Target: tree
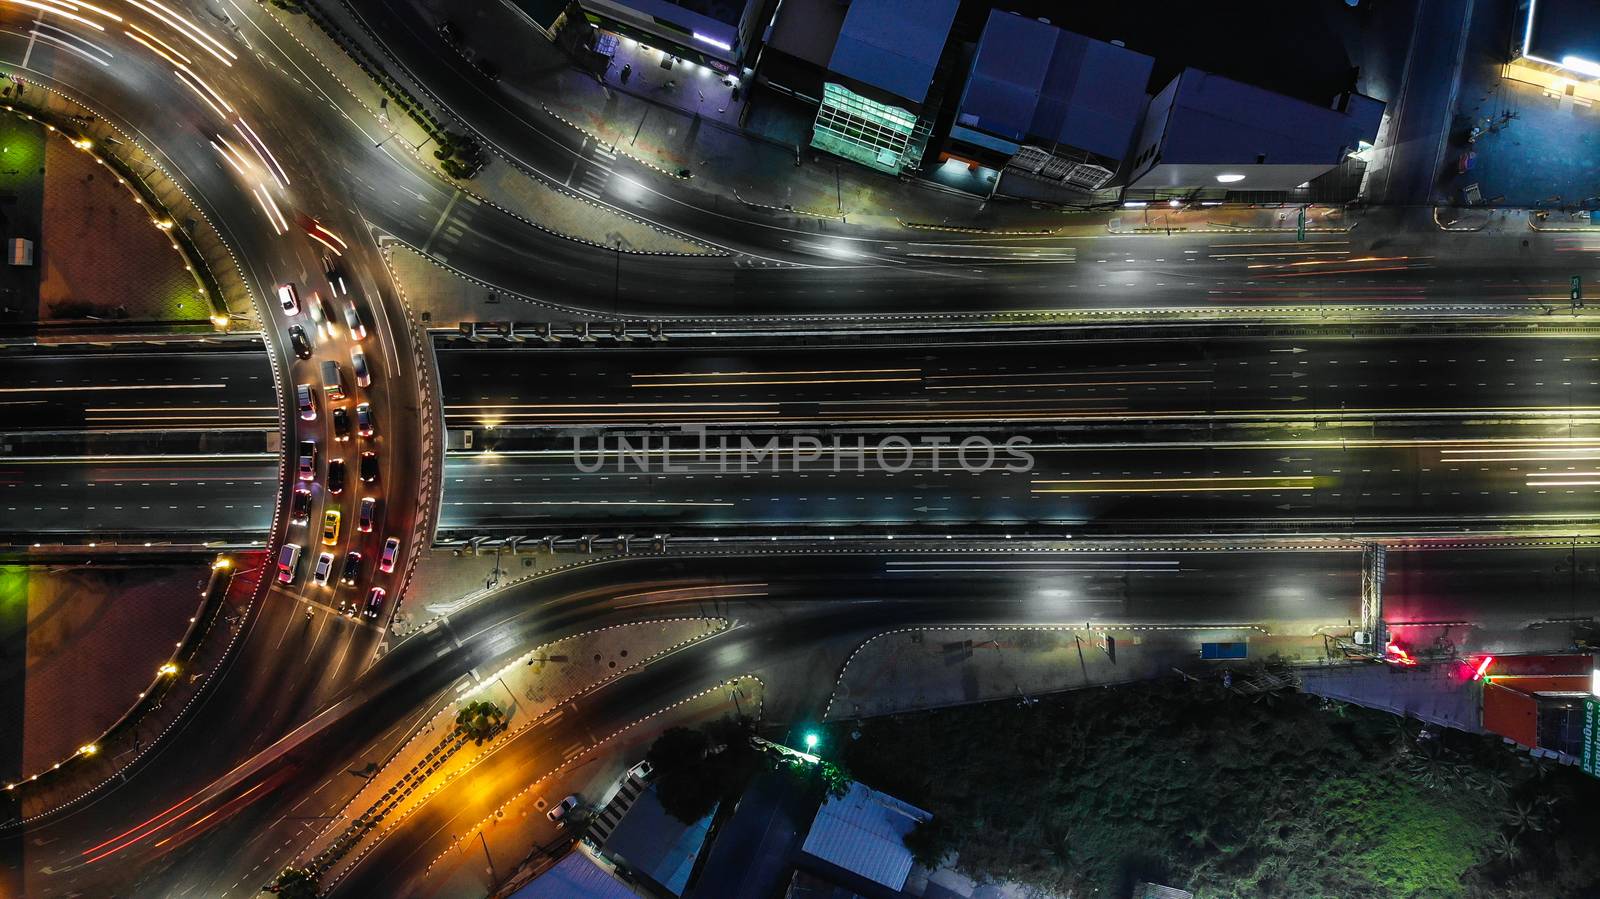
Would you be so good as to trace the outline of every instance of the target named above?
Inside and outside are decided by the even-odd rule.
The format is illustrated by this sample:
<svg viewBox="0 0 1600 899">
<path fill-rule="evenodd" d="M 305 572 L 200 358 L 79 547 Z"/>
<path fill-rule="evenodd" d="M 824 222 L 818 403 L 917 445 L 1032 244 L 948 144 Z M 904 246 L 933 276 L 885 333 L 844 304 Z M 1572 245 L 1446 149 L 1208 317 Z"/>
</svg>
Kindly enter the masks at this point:
<svg viewBox="0 0 1600 899">
<path fill-rule="evenodd" d="M 316 874 L 307 868 L 286 867 L 272 885 L 268 887 L 269 891 L 287 899 L 314 899 L 318 894 L 318 886 Z"/>
<path fill-rule="evenodd" d="M 505 724 L 505 716 L 494 703 L 487 701 L 468 702 L 460 708 L 456 721 L 456 730 L 474 741 L 474 745 L 481 745 L 484 741 L 493 737 Z"/>
<path fill-rule="evenodd" d="M 670 728 L 658 737 L 646 755 L 655 770 L 657 797 L 665 811 L 684 823 L 696 822 L 712 812 L 720 802 L 736 797 L 760 765 L 760 754 L 751 743 L 751 725 L 748 719 L 725 717 L 695 730 L 680 727 Z"/>
<path fill-rule="evenodd" d="M 958 837 L 950 817 L 941 815 L 918 821 L 902 840 L 918 864 L 930 870 L 940 867 L 944 860 L 958 844 Z"/>
</svg>

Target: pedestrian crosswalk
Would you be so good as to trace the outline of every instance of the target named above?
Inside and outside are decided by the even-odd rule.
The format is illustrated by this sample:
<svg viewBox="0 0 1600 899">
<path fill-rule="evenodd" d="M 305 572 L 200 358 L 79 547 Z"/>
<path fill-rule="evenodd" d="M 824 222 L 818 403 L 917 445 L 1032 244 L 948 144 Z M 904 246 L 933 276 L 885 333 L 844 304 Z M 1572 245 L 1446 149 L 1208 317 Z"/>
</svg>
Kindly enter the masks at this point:
<svg viewBox="0 0 1600 899">
<path fill-rule="evenodd" d="M 592 819 L 587 836 L 595 845 L 603 845 L 610 834 L 638 798 L 648 787 L 645 781 L 630 772 L 622 787 L 601 812 Z"/>
</svg>

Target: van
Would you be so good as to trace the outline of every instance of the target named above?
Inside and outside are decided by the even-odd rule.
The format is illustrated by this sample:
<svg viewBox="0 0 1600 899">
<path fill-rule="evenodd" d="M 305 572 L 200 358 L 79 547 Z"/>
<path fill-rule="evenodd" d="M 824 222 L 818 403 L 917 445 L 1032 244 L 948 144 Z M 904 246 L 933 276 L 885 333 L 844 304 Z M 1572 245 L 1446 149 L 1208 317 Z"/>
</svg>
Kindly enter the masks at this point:
<svg viewBox="0 0 1600 899">
<path fill-rule="evenodd" d="M 334 401 L 341 400 L 345 398 L 342 382 L 342 373 L 339 363 L 335 361 L 329 360 L 321 363 L 321 368 L 323 384 L 327 398 Z"/>
</svg>

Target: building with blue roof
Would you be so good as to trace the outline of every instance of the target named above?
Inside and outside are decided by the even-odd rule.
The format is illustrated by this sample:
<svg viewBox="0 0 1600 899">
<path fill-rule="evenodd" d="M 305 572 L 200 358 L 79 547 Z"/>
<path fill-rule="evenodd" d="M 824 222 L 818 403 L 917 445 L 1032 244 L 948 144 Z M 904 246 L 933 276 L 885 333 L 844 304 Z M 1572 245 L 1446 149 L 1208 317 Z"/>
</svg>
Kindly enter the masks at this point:
<svg viewBox="0 0 1600 899">
<path fill-rule="evenodd" d="M 1063 30 L 1044 21 L 994 9 L 989 15 L 978 44 L 944 156 L 1093 191 L 1110 183 L 1129 151 L 1149 100 L 1147 88 L 1155 60 L 1136 51 Z"/>
<path fill-rule="evenodd" d="M 1239 192 L 1284 194 L 1295 191 L 1342 164 L 1346 158 L 1374 140 L 1382 119 L 1384 103 L 1359 94 L 1344 94 L 1331 107 L 1323 107 L 1189 67 L 1152 99 L 1144 117 L 1128 180 L 1128 190 L 1160 195 L 1211 195 Z"/>
</svg>

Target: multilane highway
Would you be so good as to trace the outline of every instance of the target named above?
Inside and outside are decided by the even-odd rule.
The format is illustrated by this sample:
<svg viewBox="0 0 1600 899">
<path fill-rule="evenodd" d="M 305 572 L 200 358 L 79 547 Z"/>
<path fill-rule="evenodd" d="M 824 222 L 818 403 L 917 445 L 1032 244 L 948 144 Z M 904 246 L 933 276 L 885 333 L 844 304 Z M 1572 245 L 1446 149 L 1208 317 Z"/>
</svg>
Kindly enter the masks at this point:
<svg viewBox="0 0 1600 899">
<path fill-rule="evenodd" d="M 921 525 L 1055 528 L 1112 534 L 1269 530 L 1355 533 L 1583 526 L 1591 519 L 1600 396 L 1592 347 L 1578 337 L 1458 337 L 976 342 L 953 339 L 901 344 L 725 347 L 444 349 L 438 352 L 448 427 L 474 430 L 477 450 L 447 457 L 440 527 L 451 533 L 746 529 Z M 177 521 L 186 530 L 244 535 L 268 527 L 275 483 L 270 457 L 189 455 L 12 460 L 4 468 L 4 508 L 38 534 L 169 534 Z M 204 428 L 216 407 L 170 402 L 157 386 L 120 395 L 116 427 Z M 1031 468 L 1009 450 L 968 452 L 968 472 L 957 449 L 930 450 L 925 440 L 1028 438 Z M 246 378 L 260 357 L 233 351 L 198 357 L 218 384 Z M 648 455 L 643 466 L 619 444 L 660 450 L 662 435 L 685 425 L 714 428 L 706 459 L 693 435 L 677 435 L 672 456 Z M 40 368 L 12 365 L 23 384 L 45 383 L 55 361 L 41 360 Z M 268 403 L 232 404 L 223 416 L 271 415 Z M 762 458 L 759 452 L 780 427 L 777 445 L 798 451 Z M 79 427 L 100 428 L 98 408 L 85 405 Z M 109 355 L 107 384 L 128 357 Z M 795 435 L 821 445 L 808 454 Z M 26 408 L 17 422 L 37 426 Z M 896 434 L 917 449 L 896 449 Z"/>
</svg>

